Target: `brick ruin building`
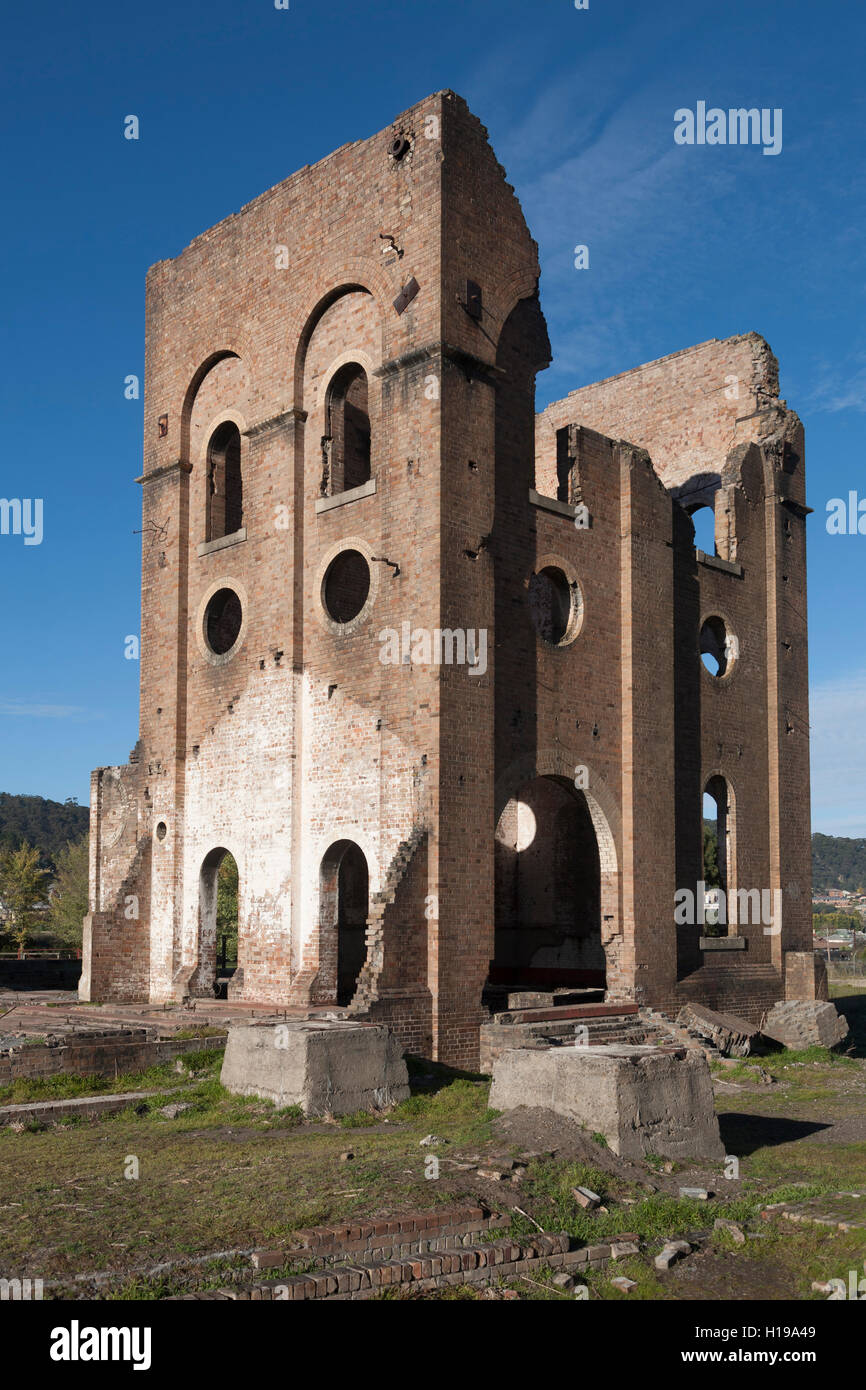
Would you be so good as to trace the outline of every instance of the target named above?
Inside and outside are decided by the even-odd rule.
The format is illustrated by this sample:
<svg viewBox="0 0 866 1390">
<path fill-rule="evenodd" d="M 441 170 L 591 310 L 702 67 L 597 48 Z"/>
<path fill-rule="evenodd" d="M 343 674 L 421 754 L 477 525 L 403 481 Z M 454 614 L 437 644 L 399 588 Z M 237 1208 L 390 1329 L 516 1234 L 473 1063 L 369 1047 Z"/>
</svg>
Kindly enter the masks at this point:
<svg viewBox="0 0 866 1390">
<path fill-rule="evenodd" d="M 459 97 L 446 90 L 403 113 L 388 130 L 303 169 L 150 269 L 147 286 L 140 737 L 129 763 L 92 774 L 91 911 L 85 923 L 83 999 L 157 1002 L 214 995 L 217 865 L 228 851 L 239 869 L 239 949 L 228 998 L 284 1005 L 346 1004 L 355 1015 L 388 1021 L 412 1052 L 472 1067 L 491 987 L 569 985 L 669 1010 L 690 999 L 756 1019 L 777 998 L 813 998 L 824 989 L 812 954 L 803 429 L 779 395 L 776 359 L 756 333 L 707 342 L 578 390 L 536 414 L 535 375 L 551 358 L 538 292 L 538 251 L 482 126 Z M 718 802 L 720 876 L 727 890 L 782 890 L 781 923 L 731 923 L 715 942 L 674 919 L 675 892 L 703 880 L 702 797 L 708 791 Z M 715 542 L 696 549 L 693 513 L 714 516 Z M 399 634 L 399 654 L 388 660 L 386 632 Z"/>
</svg>

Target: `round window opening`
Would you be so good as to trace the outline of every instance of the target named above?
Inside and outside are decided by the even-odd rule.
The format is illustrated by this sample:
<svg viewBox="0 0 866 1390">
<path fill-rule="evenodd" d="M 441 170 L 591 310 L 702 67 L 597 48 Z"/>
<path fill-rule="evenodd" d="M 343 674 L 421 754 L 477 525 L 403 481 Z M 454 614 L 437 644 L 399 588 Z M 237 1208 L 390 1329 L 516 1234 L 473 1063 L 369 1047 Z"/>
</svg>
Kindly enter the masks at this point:
<svg viewBox="0 0 866 1390">
<path fill-rule="evenodd" d="M 214 593 L 207 606 L 204 618 L 204 630 L 207 644 L 212 652 L 217 655 L 225 655 L 233 648 L 240 634 L 243 616 L 240 598 L 233 589 L 223 588 Z"/>
<path fill-rule="evenodd" d="M 548 566 L 531 575 L 528 588 L 530 612 L 537 633 L 544 640 L 554 645 L 563 645 L 575 636 L 579 626 L 582 606 L 580 591 L 576 581 L 570 581 L 562 570 L 554 566 Z"/>
<path fill-rule="evenodd" d="M 166 838 L 167 828 L 165 821 L 160 821 L 156 827 L 156 833 L 157 839 L 161 841 Z"/>
<path fill-rule="evenodd" d="M 370 570 L 366 559 L 359 551 L 350 549 L 339 553 L 329 566 L 325 574 L 322 587 L 323 603 L 330 618 L 336 623 L 343 624 L 350 622 L 362 611 L 368 597 L 370 586 Z"/>
<path fill-rule="evenodd" d="M 719 616 L 709 617 L 703 624 L 700 633 L 700 650 L 702 662 L 709 673 L 719 679 L 729 673 L 738 654 L 738 641 L 728 630 L 725 623 Z"/>
</svg>

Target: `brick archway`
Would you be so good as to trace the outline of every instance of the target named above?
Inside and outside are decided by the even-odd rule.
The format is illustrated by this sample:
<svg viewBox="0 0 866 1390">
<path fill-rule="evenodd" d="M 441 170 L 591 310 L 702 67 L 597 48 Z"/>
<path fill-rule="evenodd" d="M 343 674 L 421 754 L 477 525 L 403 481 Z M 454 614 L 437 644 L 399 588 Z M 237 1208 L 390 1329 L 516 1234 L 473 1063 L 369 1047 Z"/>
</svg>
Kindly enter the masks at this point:
<svg viewBox="0 0 866 1390">
<path fill-rule="evenodd" d="M 312 992 L 312 1003 L 336 1003 L 342 1007 L 351 1003 L 366 956 L 366 935 L 369 906 L 369 876 L 367 860 L 361 848 L 352 840 L 344 839 L 335 842 L 327 849 L 321 861 L 319 879 L 318 968 Z"/>
<path fill-rule="evenodd" d="M 586 795 L 559 776 L 537 776 L 522 784 L 504 808 L 496 828 L 494 854 L 495 898 L 495 953 L 490 982 L 518 987 L 604 989 L 606 985 L 606 957 L 602 942 L 602 857 Z"/>
<path fill-rule="evenodd" d="M 218 890 L 220 869 L 227 856 L 237 864 L 234 854 L 223 846 L 218 846 L 209 852 L 203 860 L 199 875 L 198 925 L 196 964 L 189 979 L 188 994 L 194 998 L 213 998 L 217 969 Z M 238 967 L 235 978 L 239 985 L 241 981 L 240 929 L 238 935 Z"/>
<path fill-rule="evenodd" d="M 604 965 L 595 968 L 603 976 L 607 999 L 619 999 L 631 997 L 624 971 L 623 933 L 622 878 L 620 863 L 621 819 L 616 801 L 602 776 L 577 753 L 559 749 L 543 749 L 515 761 L 497 780 L 495 791 L 495 812 L 498 825 L 507 805 L 518 796 L 521 787 L 542 781 L 551 781 L 569 790 L 573 796 L 582 798 L 592 826 L 598 859 L 598 899 L 597 924 Z M 581 780 L 585 785 L 580 790 L 574 785 L 577 768 L 583 768 Z"/>
</svg>

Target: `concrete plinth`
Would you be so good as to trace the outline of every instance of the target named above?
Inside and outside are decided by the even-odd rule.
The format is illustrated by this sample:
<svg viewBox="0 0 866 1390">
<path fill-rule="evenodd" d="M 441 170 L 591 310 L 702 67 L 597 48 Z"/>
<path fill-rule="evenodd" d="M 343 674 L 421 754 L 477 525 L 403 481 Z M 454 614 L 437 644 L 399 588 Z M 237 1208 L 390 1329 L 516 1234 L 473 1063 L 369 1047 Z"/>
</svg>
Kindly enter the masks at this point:
<svg viewBox="0 0 866 1390">
<path fill-rule="evenodd" d="M 589 1047 L 558 1047 L 543 1051 L 515 1049 L 503 1053 L 494 1063 L 490 1106 L 502 1111 L 528 1105 L 543 1108 L 568 1117 L 590 1131 L 603 1134 L 614 1154 L 636 1158 L 650 1153 L 675 1158 L 720 1158 L 725 1156 L 715 1112 L 709 1065 L 701 1052 L 681 1050 L 673 1051 L 638 1045 L 612 1044 Z"/>
<path fill-rule="evenodd" d="M 408 1073 L 399 1042 L 386 1026 L 339 1021 L 325 1022 L 294 1020 L 281 1023 L 231 1026 L 221 1073 L 221 1084 L 236 1094 L 261 1096 L 282 1107 L 297 1104 L 310 1116 L 341 1115 L 363 1110 L 374 1111 L 386 1108 L 409 1097 Z"/>
</svg>

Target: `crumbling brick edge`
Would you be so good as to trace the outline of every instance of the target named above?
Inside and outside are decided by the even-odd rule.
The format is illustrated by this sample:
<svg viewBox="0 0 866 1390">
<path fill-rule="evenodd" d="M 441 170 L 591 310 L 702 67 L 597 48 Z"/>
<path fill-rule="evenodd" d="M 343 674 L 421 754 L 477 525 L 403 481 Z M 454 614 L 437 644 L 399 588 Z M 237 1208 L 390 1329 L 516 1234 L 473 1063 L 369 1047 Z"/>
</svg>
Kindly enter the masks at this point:
<svg viewBox="0 0 866 1390">
<path fill-rule="evenodd" d="M 611 1260 L 638 1253 L 638 1245 L 624 1240 L 586 1246 L 565 1233 L 541 1233 L 527 1240 L 510 1237 L 488 1240 L 483 1237 L 511 1221 L 508 1216 L 487 1212 L 481 1207 L 453 1211 L 446 1225 L 446 1213 L 428 1213 L 378 1222 L 316 1228 L 296 1234 L 298 1242 L 289 1251 L 255 1251 L 252 1262 L 261 1269 L 300 1260 L 307 1256 L 316 1260 L 317 1267 L 309 1272 L 177 1296 L 171 1301 L 228 1300 L 278 1301 L 349 1300 L 377 1297 L 384 1289 L 402 1286 L 406 1292 L 423 1292 L 458 1284 L 487 1284 L 552 1268 L 579 1276 L 583 1270 L 603 1270 Z"/>
</svg>

